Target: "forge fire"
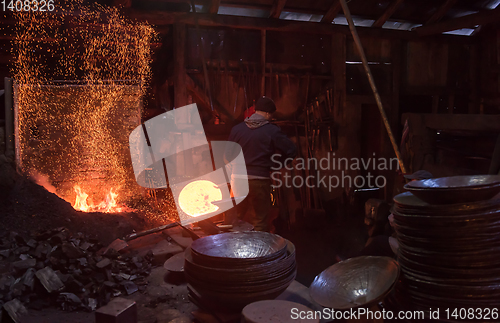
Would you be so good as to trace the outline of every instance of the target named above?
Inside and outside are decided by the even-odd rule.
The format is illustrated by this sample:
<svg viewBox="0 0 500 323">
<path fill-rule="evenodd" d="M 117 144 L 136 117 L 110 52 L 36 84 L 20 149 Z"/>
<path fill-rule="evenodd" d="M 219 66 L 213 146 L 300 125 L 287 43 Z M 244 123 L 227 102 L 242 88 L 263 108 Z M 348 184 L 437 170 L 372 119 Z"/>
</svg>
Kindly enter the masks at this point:
<svg viewBox="0 0 500 323">
<path fill-rule="evenodd" d="M 67 14 L 51 16 L 43 15 L 18 15 L 16 46 L 18 54 L 17 58 L 14 90 L 17 159 L 21 170 L 35 177 L 46 177 L 48 184 L 55 187 L 55 193 L 81 211 L 119 212 L 124 201 L 139 191 L 133 176 L 129 176 L 130 162 L 128 151 L 128 135 L 131 129 L 141 123 L 142 98 L 149 75 L 150 41 L 154 31 L 147 25 L 130 22 L 121 17 L 115 9 L 104 9 L 100 11 L 83 6 L 77 1 L 73 3 L 83 12 L 77 17 Z M 102 19 L 107 27 L 99 29 L 92 28 L 86 21 Z M 65 34 L 60 33 L 61 25 L 69 20 L 75 26 Z M 43 34 L 53 37 L 52 41 L 42 41 L 38 38 Z M 56 62 L 51 58 L 61 52 L 61 58 Z"/>
</svg>

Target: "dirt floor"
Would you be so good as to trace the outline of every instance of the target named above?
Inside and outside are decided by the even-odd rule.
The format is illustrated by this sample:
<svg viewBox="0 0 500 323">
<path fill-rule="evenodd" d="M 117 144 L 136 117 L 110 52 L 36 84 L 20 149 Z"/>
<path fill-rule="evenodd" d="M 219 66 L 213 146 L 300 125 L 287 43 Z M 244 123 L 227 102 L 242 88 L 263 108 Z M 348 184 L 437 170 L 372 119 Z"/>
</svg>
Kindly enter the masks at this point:
<svg viewBox="0 0 500 323">
<path fill-rule="evenodd" d="M 317 275 L 340 260 L 355 256 L 364 246 L 367 239 L 367 230 L 363 223 L 364 215 L 361 210 L 357 210 L 347 207 L 342 207 L 338 212 L 326 213 L 325 217 L 320 219 L 304 219 L 289 228 L 279 228 L 276 233 L 288 239 L 294 243 L 296 247 L 296 255 L 298 271 L 296 280 L 308 287 Z"/>
<path fill-rule="evenodd" d="M 98 240 L 105 246 L 117 238 L 122 238 L 128 234 L 165 224 L 160 215 L 151 216 L 145 211 L 113 214 L 109 213 L 87 213 L 75 211 L 70 204 L 24 177 L 5 170 L 5 163 L 1 164 L 0 179 L 7 179 L 0 183 L 0 236 L 13 231 L 26 238 L 32 236 L 34 232 L 61 227 L 67 228 L 71 234 L 83 233 Z M 298 272 L 296 280 L 308 287 L 316 275 L 337 262 L 339 258 L 346 258 L 354 255 L 363 248 L 366 238 L 362 211 L 345 208 L 336 214 L 328 213 L 321 219 L 306 219 L 289 227 L 277 226 L 277 233 L 295 243 Z M 146 290 L 137 292 L 127 297 L 137 301 L 139 319 L 141 323 L 169 322 L 175 319 L 175 323 L 191 322 L 193 318 L 192 312 L 197 309 L 187 298 L 186 286 L 165 282 L 166 270 L 161 266 L 152 269 Z M 82 311 L 65 312 L 55 307 L 48 307 L 41 310 L 30 309 L 26 322 L 40 323 L 93 322 L 95 313 Z"/>
</svg>

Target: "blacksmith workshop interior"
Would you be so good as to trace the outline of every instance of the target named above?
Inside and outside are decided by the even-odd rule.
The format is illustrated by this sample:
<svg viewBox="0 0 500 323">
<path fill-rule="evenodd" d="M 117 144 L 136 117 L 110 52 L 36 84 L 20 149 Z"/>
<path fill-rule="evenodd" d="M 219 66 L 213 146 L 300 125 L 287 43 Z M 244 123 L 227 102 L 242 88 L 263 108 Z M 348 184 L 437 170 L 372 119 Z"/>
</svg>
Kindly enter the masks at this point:
<svg viewBox="0 0 500 323">
<path fill-rule="evenodd" d="M 114 323 L 415 322 L 500 322 L 500 0 L 51 0 L 4 0 L 0 4 L 0 323 Z"/>
</svg>

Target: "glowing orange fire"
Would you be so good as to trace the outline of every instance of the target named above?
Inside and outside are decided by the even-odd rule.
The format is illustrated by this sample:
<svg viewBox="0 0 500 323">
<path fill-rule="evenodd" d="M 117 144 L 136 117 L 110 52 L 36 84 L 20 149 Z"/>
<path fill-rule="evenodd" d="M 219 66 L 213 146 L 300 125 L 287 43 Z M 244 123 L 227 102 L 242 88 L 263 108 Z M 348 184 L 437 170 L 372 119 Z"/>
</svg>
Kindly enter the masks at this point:
<svg viewBox="0 0 500 323">
<path fill-rule="evenodd" d="M 190 183 L 184 187 L 179 195 L 178 201 L 181 209 L 188 215 L 195 217 L 210 213 L 218 210 L 220 208 L 210 202 L 222 200 L 222 195 L 221 191 L 213 182 L 205 180 L 199 180 Z"/>
<path fill-rule="evenodd" d="M 96 205 L 91 202 L 87 202 L 88 194 L 82 191 L 79 185 L 75 185 L 74 188 L 76 195 L 75 204 L 74 202 L 73 208 L 79 211 L 88 212 L 97 212 L 110 213 L 121 212 L 122 208 L 117 206 L 116 197 L 119 195 L 112 190 L 111 188 L 104 201 Z"/>
</svg>

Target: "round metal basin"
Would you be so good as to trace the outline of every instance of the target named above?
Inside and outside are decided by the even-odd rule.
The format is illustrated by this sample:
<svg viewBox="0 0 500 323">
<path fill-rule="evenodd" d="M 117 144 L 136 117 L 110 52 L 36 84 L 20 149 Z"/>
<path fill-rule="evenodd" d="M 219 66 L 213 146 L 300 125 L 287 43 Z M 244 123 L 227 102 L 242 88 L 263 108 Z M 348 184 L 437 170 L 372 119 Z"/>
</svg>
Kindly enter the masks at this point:
<svg viewBox="0 0 500 323">
<path fill-rule="evenodd" d="M 349 259 L 338 263 L 328 268 L 315 278 L 310 287 L 310 294 L 314 301 L 325 307 L 340 310 L 361 307 L 367 307 L 379 301 L 391 290 L 398 278 L 399 274 L 399 265 L 394 259 L 387 257 L 378 257 L 364 256 Z"/>
</svg>

